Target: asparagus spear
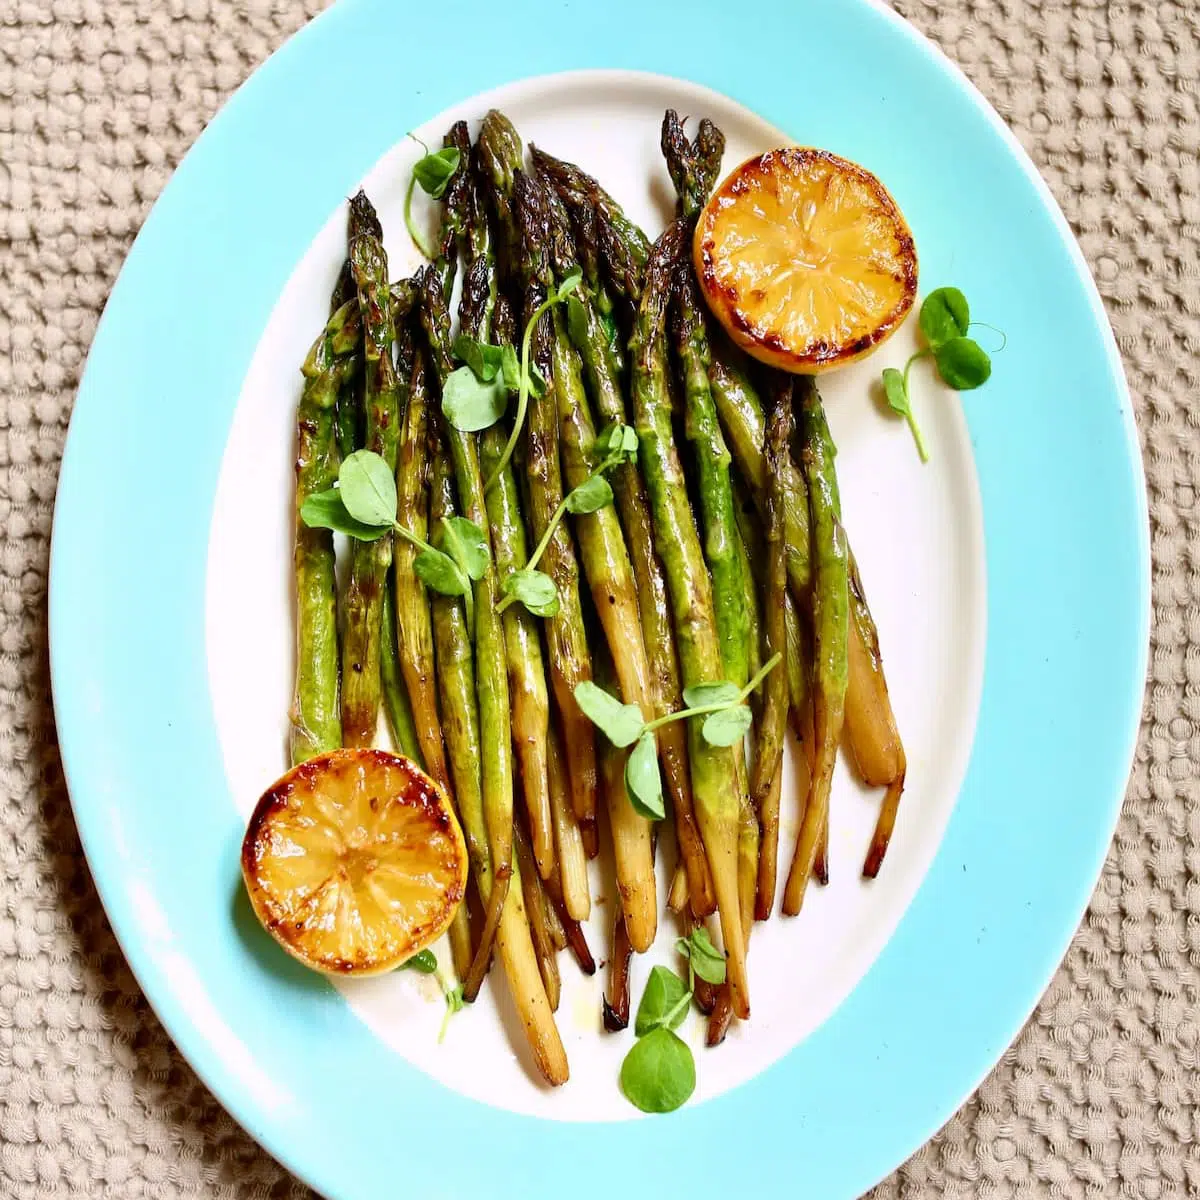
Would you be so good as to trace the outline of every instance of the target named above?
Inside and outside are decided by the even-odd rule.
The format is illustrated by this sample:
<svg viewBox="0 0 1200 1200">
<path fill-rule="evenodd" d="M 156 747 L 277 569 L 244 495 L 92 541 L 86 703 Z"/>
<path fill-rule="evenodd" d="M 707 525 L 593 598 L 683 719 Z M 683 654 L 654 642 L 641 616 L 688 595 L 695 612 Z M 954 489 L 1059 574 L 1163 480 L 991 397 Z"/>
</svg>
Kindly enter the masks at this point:
<svg viewBox="0 0 1200 1200">
<path fill-rule="evenodd" d="M 358 347 L 351 372 L 343 383 L 339 393 L 335 416 L 335 426 L 339 452 L 344 459 L 361 445 L 363 408 L 362 401 L 363 382 L 361 347 Z M 383 243 L 383 232 L 377 214 L 362 189 L 348 203 L 348 246 L 361 233 L 368 233 Z M 331 299 L 331 313 L 350 301 L 357 305 L 357 286 L 351 261 L 348 254 L 343 262 Z"/>
<path fill-rule="evenodd" d="M 574 810 L 590 854 L 594 852 L 597 778 L 594 729 L 574 699 L 574 688 L 592 677 L 590 656 L 583 625 L 578 582 L 578 566 L 568 529 L 560 523 L 553 533 L 542 560 L 542 568 L 556 582 L 560 611 L 545 622 L 551 682 L 562 719 Z M 499 232 L 500 261 L 523 290 L 526 316 L 529 320 L 545 295 L 531 256 L 536 252 L 519 229 L 516 198 L 521 156 L 520 140 L 505 116 L 493 110 L 484 119 L 478 140 L 479 160 Z M 543 316 L 534 335 L 535 358 L 548 384 L 544 395 L 530 404 L 526 445 L 527 516 L 535 542 L 542 539 L 563 496 L 553 376 L 550 363 L 551 323 Z"/>
<path fill-rule="evenodd" d="M 491 875 L 481 785 L 481 747 L 472 644 L 463 601 L 434 592 L 429 595 L 443 736 L 454 786 L 453 795 L 467 845 L 471 879 L 485 902 L 485 882 Z M 427 425 L 430 500 L 429 515 L 433 525 L 457 515 L 450 458 L 441 430 L 441 420 L 435 413 Z M 458 978 L 465 979 L 473 959 L 468 905 L 462 904 L 449 930 Z"/>
<path fill-rule="evenodd" d="M 442 219 L 437 256 L 434 263 L 439 275 L 446 304 L 450 303 L 459 252 L 467 262 L 473 257 L 469 239 L 469 225 L 472 206 L 475 202 L 472 174 L 470 167 L 472 150 L 467 122 L 460 120 L 453 125 L 443 138 L 443 148 L 455 148 L 459 153 L 459 166 L 443 194 Z"/>
<path fill-rule="evenodd" d="M 690 910 L 690 900 L 688 879 L 685 865 L 682 856 L 676 863 L 668 890 L 667 905 L 668 909 L 677 914 L 681 913 L 686 909 Z"/>
<path fill-rule="evenodd" d="M 827 822 L 829 793 L 843 722 L 848 670 L 849 610 L 849 553 L 840 518 L 840 501 L 833 464 L 835 451 L 816 388 L 809 382 L 799 388 L 803 442 L 802 456 L 809 489 L 816 568 L 814 574 L 813 612 L 816 641 L 816 667 L 814 697 L 816 760 L 812 790 L 800 829 L 785 891 L 783 910 L 788 915 L 798 914 L 817 851 L 822 826 Z"/>
<path fill-rule="evenodd" d="M 643 277 L 651 246 L 645 235 L 595 179 L 571 163 L 556 158 L 533 146 L 532 153 L 537 170 L 548 179 L 570 212 L 578 230 L 594 218 L 596 225 L 596 240 L 612 289 L 635 309 L 639 301 Z"/>
<path fill-rule="evenodd" d="M 785 664 L 788 700 L 787 717 L 802 752 L 793 763 L 801 816 L 810 795 L 814 745 L 811 694 L 812 655 L 806 628 L 801 624 L 793 596 L 785 587 L 783 595 L 785 642 Z M 753 505 L 740 481 L 735 481 L 735 501 L 739 527 L 753 573 L 766 577 L 768 556 L 761 530 L 752 516 Z M 773 788 L 768 798 L 769 810 L 778 813 L 782 786 L 782 769 L 776 772 Z M 760 845 L 760 880 L 767 845 Z M 774 884 L 768 889 L 773 899 Z"/>
<path fill-rule="evenodd" d="M 661 128 L 660 146 L 678 197 L 680 215 L 687 219 L 694 221 L 707 201 L 718 175 L 725 148 L 724 135 L 708 117 L 700 121 L 696 140 L 689 143 L 680 120 L 674 109 L 667 109 Z"/>
<path fill-rule="evenodd" d="M 432 616 L 445 737 L 471 868 L 482 902 L 490 913 L 491 899 L 501 890 L 489 848 L 490 827 L 485 816 L 483 735 L 481 729 L 482 698 L 477 699 L 473 649 L 462 601 L 436 594 L 432 596 Z M 494 941 L 511 993 L 539 1070 L 552 1085 L 566 1082 L 569 1072 L 565 1053 L 544 986 L 525 911 L 520 884 L 506 895 Z M 430 517 L 435 523 L 455 515 L 454 477 L 444 424 L 439 415 L 431 414 L 430 430 L 431 496 Z"/>
<path fill-rule="evenodd" d="M 721 435 L 708 377 L 710 355 L 703 303 L 689 259 L 680 264 L 674 327 L 685 398 L 684 429 L 696 463 L 704 549 L 711 575 L 716 624 L 726 676 L 740 687 L 748 681 L 752 632 L 744 558 L 736 525 L 729 467 L 731 458 Z M 724 137 L 706 118 L 694 145 L 689 144 L 674 110 L 666 110 L 662 130 L 661 147 L 678 194 L 681 216 L 690 230 L 715 181 L 724 148 Z M 745 935 L 748 939 L 756 889 L 759 854 L 759 826 L 746 785 L 743 749 L 734 750 L 740 802 L 738 850 L 739 892 Z"/>
<path fill-rule="evenodd" d="M 295 689 L 290 717 L 290 757 L 293 765 L 343 744 L 339 700 L 338 643 L 333 540 L 330 531 L 309 527 L 299 517 L 305 499 L 332 486 L 338 474 L 338 450 L 335 439 L 334 414 L 340 390 L 350 369 L 349 353 L 359 338 L 357 305 L 346 304 L 337 309 L 309 352 L 302 369 L 305 380 L 297 412 L 297 438 L 294 555 L 297 603 L 297 641 Z"/>
<path fill-rule="evenodd" d="M 381 697 L 380 642 L 383 592 L 391 562 L 392 538 L 390 533 L 373 542 L 353 542 L 350 574 L 344 597 L 345 617 L 342 651 L 342 722 L 344 743 L 350 746 L 369 746 L 375 738 Z M 385 251 L 381 242 L 370 232 L 361 232 L 351 244 L 351 259 L 357 284 L 362 317 L 365 364 L 365 447 L 381 455 L 393 472 L 396 466 L 400 383 L 392 357 L 394 331 Z"/>
<path fill-rule="evenodd" d="M 412 570 L 417 549 L 403 538 L 393 546 L 393 566 L 395 593 L 395 639 L 427 772 L 453 797 L 453 791 L 445 759 L 441 724 L 438 712 L 433 641 L 428 593 Z M 406 328 L 397 331 L 398 356 L 402 373 L 407 366 L 409 380 L 407 405 L 403 414 L 397 468 L 398 522 L 424 541 L 429 537 L 427 477 L 427 442 L 428 394 L 424 356 L 416 352 L 410 330 Z"/>
<path fill-rule="evenodd" d="M 571 806 L 570 787 L 558 722 L 551 719 L 548 740 L 548 776 L 557 855 L 555 879 L 567 915 L 576 923 L 588 919 L 591 909 L 590 887 L 587 870 L 587 861 L 580 829 Z"/>
<path fill-rule="evenodd" d="M 483 797 L 495 885 L 489 896 L 484 930 L 464 988 L 464 998 L 475 999 L 491 954 L 491 942 L 505 910 L 511 875 L 513 787 L 511 733 L 505 643 L 501 619 L 497 611 L 498 589 L 492 563 L 474 586 L 474 637 L 476 685 L 483 742 Z M 437 270 L 428 266 L 418 275 L 421 320 L 425 330 L 435 376 L 442 386 L 454 368 L 449 349 L 449 317 Z M 489 528 L 474 436 L 446 426 L 462 513 L 484 531 Z"/>
<path fill-rule="evenodd" d="M 584 568 L 625 701 L 639 705 L 647 714 L 652 706 L 646 649 L 643 639 L 636 586 L 628 549 L 616 510 L 612 505 L 576 517 L 574 524 Z M 584 389 L 581 362 L 571 342 L 562 308 L 552 312 L 554 393 L 557 400 L 562 468 L 568 489 L 581 485 L 599 465 L 594 418 Z M 544 273 L 541 282 L 549 288 L 578 268 L 566 216 L 551 193 L 539 183 L 524 176 L 522 225 L 530 237 L 541 239 L 548 254 L 538 254 L 534 260 Z"/>
<path fill-rule="evenodd" d="M 549 706 L 544 663 L 535 619 L 522 605 L 511 605 L 503 612 L 503 621 L 511 710 L 511 730 L 533 842 L 531 847 L 542 879 L 554 870 L 554 837 L 548 778 L 547 749 Z M 473 210 L 468 222 L 474 256 L 465 278 L 460 314 L 463 333 L 487 341 L 488 310 L 494 307 L 497 344 L 511 344 L 514 330 L 508 302 L 497 299 L 494 261 L 482 212 Z M 507 465 L 485 497 L 498 579 L 526 565 L 527 551 L 515 477 Z M 489 479 L 499 464 L 507 436 L 499 423 L 482 433 L 479 444 L 481 469 Z"/>
<path fill-rule="evenodd" d="M 411 758 L 424 769 L 425 765 L 399 661 L 399 652 L 395 640 L 396 625 L 394 588 L 388 585 L 384 592 L 381 628 L 381 680 L 383 700 L 394 742 L 401 753 Z M 456 912 L 448 932 L 455 974 L 460 979 L 465 978 L 472 960 L 472 949 L 468 907 L 464 902 Z M 455 803 L 454 791 L 447 786 L 447 797 Z"/>
<path fill-rule="evenodd" d="M 857 564 L 851 552 L 849 563 L 849 585 L 852 629 L 858 636 L 851 638 L 849 652 L 849 686 L 853 686 L 856 678 L 868 679 L 876 685 L 869 693 L 876 705 L 868 729 L 884 728 L 895 751 L 895 761 L 891 768 L 893 779 L 888 783 L 863 869 L 864 878 L 875 878 L 878 874 L 893 832 L 907 771 L 906 757 L 895 726 L 884 682 L 877 632 L 867 604 Z M 846 721 L 852 741 L 857 745 L 857 739 L 870 743 L 872 739 L 863 730 L 865 704 L 856 706 L 848 693 Z M 867 776 L 860 755 L 858 768 Z"/>
<path fill-rule="evenodd" d="M 611 505 L 575 518 L 575 528 L 584 568 L 624 701 L 637 705 L 647 717 L 651 712 L 649 673 L 633 573 L 616 510 Z M 561 462 L 569 489 L 581 485 L 598 466 L 594 426 L 584 390 L 579 360 L 570 342 L 561 310 L 551 312 L 553 395 L 557 400 Z M 656 887 L 650 822 L 629 806 L 620 781 L 618 813 L 612 814 L 613 798 L 609 795 L 610 817 L 620 844 L 617 860 L 618 882 L 629 898 L 625 905 L 625 924 L 633 948 L 642 953 L 652 944 L 656 930 Z M 520 173 L 516 178 L 516 207 L 533 275 L 548 289 L 575 266 L 566 229 L 555 221 L 544 187 Z"/>
<path fill-rule="evenodd" d="M 705 553 L 711 574 L 718 633 L 727 676 L 741 688 L 749 679 L 750 635 L 742 557 L 737 548 L 738 537 L 729 470 L 731 459 L 720 430 L 708 374 L 710 354 L 703 304 L 690 262 L 681 264 L 676 303 L 674 328 L 686 399 L 685 435 L 692 447 L 698 478 L 698 492 Z M 713 181 L 707 160 L 697 162 L 697 153 L 687 142 L 674 110 L 666 111 L 661 141 L 671 175 L 679 194 L 681 214 L 690 229 Z M 708 137 L 718 140 L 717 162 L 723 149 L 723 138 L 708 121 Z"/>
<path fill-rule="evenodd" d="M 612 839 L 616 881 L 619 894 L 623 928 L 633 949 L 641 954 L 652 945 L 657 930 L 657 906 L 652 825 L 634 809 L 626 790 L 625 771 L 630 751 L 616 748 L 606 739 L 601 739 L 600 764 L 602 786 Z M 599 684 L 607 691 L 613 691 L 614 671 L 610 656 L 601 652 L 596 661 Z"/>
<path fill-rule="evenodd" d="M 384 589 L 382 608 L 381 631 L 381 687 L 383 703 L 395 745 L 400 753 L 412 759 L 425 770 L 425 764 L 399 662 L 399 654 L 395 639 L 396 619 L 394 590 L 390 583 Z"/>
<path fill-rule="evenodd" d="M 751 796 L 759 815 L 761 838 L 755 917 L 766 921 L 773 906 L 776 884 L 783 743 L 786 731 L 788 708 L 788 680 L 786 671 L 775 671 L 764 681 L 765 703 L 758 730 Z M 765 602 L 766 655 L 787 654 L 786 629 L 786 534 L 783 510 L 784 495 L 782 461 L 790 456 L 792 421 L 792 384 L 779 380 L 776 387 L 767 444 L 770 485 L 768 492 L 768 561 Z"/>
<path fill-rule="evenodd" d="M 554 829 L 548 778 L 547 749 L 549 706 L 544 664 L 535 618 L 521 605 L 511 605 L 503 615 L 514 749 L 520 768 L 522 789 L 533 838 L 533 851 L 542 879 L 552 873 L 555 864 Z M 524 566 L 528 558 L 516 483 L 510 468 L 506 468 L 486 496 L 497 570 L 501 577 Z M 504 433 L 498 425 L 483 433 L 480 443 L 480 467 L 489 477 L 503 452 Z"/>
<path fill-rule="evenodd" d="M 552 881 L 555 877 L 554 872 L 546 881 L 541 881 L 546 900 L 546 920 L 551 940 L 557 952 L 567 949 L 569 944 L 568 935 L 560 911 L 560 906 L 556 901 Z"/>
<path fill-rule="evenodd" d="M 906 759 L 889 698 L 876 629 L 853 553 L 849 548 L 851 612 L 845 727 L 858 771 L 865 783 L 888 786 L 864 874 L 873 878 L 879 869 L 905 782 Z M 760 511 L 764 511 L 766 470 L 761 448 L 765 425 L 760 398 L 726 347 L 713 357 L 712 380 L 718 411 L 735 458 L 751 489 Z M 812 575 L 807 550 L 809 539 L 808 499 L 804 480 L 790 458 L 784 463 L 789 584 L 797 602 L 807 607 Z"/>
<path fill-rule="evenodd" d="M 339 388 L 334 413 L 334 434 L 339 455 L 344 460 L 359 446 L 362 409 L 362 392 L 361 353 L 357 353 L 347 364 L 346 374 Z M 332 317 L 343 305 L 353 302 L 357 311 L 357 295 L 351 263 L 348 256 L 344 261 L 332 294 L 330 312 Z"/>
<path fill-rule="evenodd" d="M 613 941 L 609 961 L 609 981 L 607 993 L 602 996 L 602 1016 L 604 1027 L 608 1032 L 619 1032 L 628 1026 L 630 1015 L 630 969 L 633 950 L 625 923 L 624 914 L 618 901 L 614 906 L 614 922 Z"/>
<path fill-rule="evenodd" d="M 592 301 L 592 307 L 597 317 L 597 326 L 613 362 L 618 378 L 624 378 L 627 365 L 625 351 L 626 336 L 622 333 L 613 295 L 608 286 L 603 274 L 603 258 L 599 244 L 598 223 L 593 206 L 587 198 L 572 195 L 570 188 L 560 188 L 550 173 L 558 162 L 534 146 L 530 146 L 531 153 L 539 175 L 551 189 L 557 205 L 561 206 L 571 228 L 587 294 Z M 585 351 L 577 346 L 582 357 Z"/>
<path fill-rule="evenodd" d="M 549 904 L 528 837 L 519 821 L 514 823 L 514 840 L 521 884 L 532 940 L 548 1002 L 552 1011 L 557 1011 L 561 993 L 561 981 L 549 914 Z"/>
<path fill-rule="evenodd" d="M 639 451 L 671 602 L 684 685 L 719 681 L 725 676 L 714 621 L 712 592 L 673 434 L 667 382 L 665 320 L 671 285 L 687 237 L 686 225 L 675 221 L 656 242 L 649 261 L 631 351 L 634 421 L 639 437 Z M 702 736 L 698 719 L 688 721 L 694 800 L 718 905 L 735 1007 L 741 1017 L 749 1016 L 749 997 L 737 875 L 737 846 L 740 805 L 732 750 L 710 746 Z"/>
<path fill-rule="evenodd" d="M 656 719 L 682 707 L 678 659 L 662 567 L 654 542 L 653 526 L 643 479 L 634 463 L 618 465 L 610 476 L 635 578 L 644 644 L 649 651 L 651 708 Z M 680 722 L 661 727 L 657 735 L 660 758 L 672 799 L 678 844 L 688 875 L 689 898 L 694 913 L 704 917 L 716 908 L 703 845 L 695 822 L 686 747 L 687 731 Z M 608 424 L 628 421 L 622 390 L 620 365 L 612 350 L 591 285 L 577 294 L 583 321 L 567 322 L 569 331 L 582 360 L 587 386 L 600 418 Z M 599 261 L 604 257 L 594 240 L 598 226 L 590 199 L 574 195 L 568 187 L 557 194 L 570 208 L 582 261 Z M 564 171 L 569 182 L 577 169 L 534 149 L 534 159 L 557 187 Z"/>
</svg>

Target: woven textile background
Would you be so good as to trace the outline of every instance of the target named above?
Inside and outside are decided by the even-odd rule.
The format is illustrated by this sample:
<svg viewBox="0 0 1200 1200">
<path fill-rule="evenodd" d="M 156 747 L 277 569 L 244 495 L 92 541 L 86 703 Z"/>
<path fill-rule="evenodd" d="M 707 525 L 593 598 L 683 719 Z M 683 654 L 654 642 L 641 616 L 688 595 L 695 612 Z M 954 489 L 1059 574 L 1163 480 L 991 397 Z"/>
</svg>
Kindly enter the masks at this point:
<svg viewBox="0 0 1200 1200">
<path fill-rule="evenodd" d="M 0 1197 L 231 1198 L 309 1195 L 231 1122 L 186 1066 L 148 1009 L 112 937 L 82 858 L 58 762 L 48 683 L 45 613 L 48 547 L 56 477 L 74 393 L 98 316 L 135 233 L 174 167 L 225 98 L 285 37 L 323 6 L 319 0 L 0 0 Z M 1142 736 L 1123 820 L 1085 924 L 1035 1016 L 989 1080 L 943 1131 L 873 1195 L 878 1200 L 954 1197 L 1200 1197 L 1200 418 L 1190 405 L 1200 386 L 1200 5 L 1192 0 L 905 0 L 898 6 L 960 63 L 1017 131 L 1064 208 L 1098 280 L 1127 365 L 1145 449 L 1153 527 L 1155 640 Z"/>
</svg>

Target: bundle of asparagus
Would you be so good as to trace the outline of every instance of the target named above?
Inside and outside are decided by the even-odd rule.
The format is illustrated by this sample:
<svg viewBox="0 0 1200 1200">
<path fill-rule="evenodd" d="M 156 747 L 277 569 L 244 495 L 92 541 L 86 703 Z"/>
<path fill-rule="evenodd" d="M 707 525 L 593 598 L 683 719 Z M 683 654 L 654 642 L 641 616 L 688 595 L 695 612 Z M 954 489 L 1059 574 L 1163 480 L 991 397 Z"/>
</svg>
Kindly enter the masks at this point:
<svg viewBox="0 0 1200 1200">
<path fill-rule="evenodd" d="M 504 115 L 488 113 L 474 145 L 460 121 L 437 153 L 442 224 L 435 260 L 412 280 L 389 285 L 379 220 L 362 192 L 351 201 L 347 258 L 326 325 L 306 361 L 298 416 L 297 511 L 333 485 L 340 464 L 367 448 L 396 476 L 396 520 L 355 536 L 346 587 L 337 594 L 330 530 L 297 520 L 298 651 L 291 756 L 296 763 L 337 745 L 370 745 L 383 706 L 399 749 L 420 762 L 454 804 L 467 839 L 472 895 L 450 928 L 454 966 L 473 1001 L 497 950 L 539 1070 L 551 1084 L 567 1080 L 567 1059 L 552 1016 L 562 988 L 556 956 L 569 946 L 585 973 L 595 969 L 580 923 L 591 912 L 586 859 L 597 852 L 601 812 L 611 835 L 619 895 L 604 1023 L 618 1029 L 629 1020 L 628 956 L 648 949 L 657 935 L 656 825 L 669 796 L 678 853 L 668 901 L 690 938 L 715 914 L 728 971 L 717 991 L 692 977 L 714 1043 L 751 1008 L 746 956 L 753 921 L 770 917 L 776 890 L 784 744 L 789 726 L 800 744 L 801 823 L 784 893 L 783 912 L 798 913 L 810 878 L 827 879 L 830 782 L 843 727 L 861 778 L 888 787 L 864 873 L 877 873 L 893 826 L 906 772 L 869 608 L 842 523 L 832 441 L 813 381 L 755 367 L 711 328 L 686 246 L 719 172 L 725 139 L 708 120 L 690 142 L 674 112 L 665 114 L 661 145 L 678 197 L 678 216 L 653 244 L 589 174 L 534 147 L 528 173 L 521 140 Z M 461 258 L 460 334 L 452 338 L 448 303 Z"/>
</svg>

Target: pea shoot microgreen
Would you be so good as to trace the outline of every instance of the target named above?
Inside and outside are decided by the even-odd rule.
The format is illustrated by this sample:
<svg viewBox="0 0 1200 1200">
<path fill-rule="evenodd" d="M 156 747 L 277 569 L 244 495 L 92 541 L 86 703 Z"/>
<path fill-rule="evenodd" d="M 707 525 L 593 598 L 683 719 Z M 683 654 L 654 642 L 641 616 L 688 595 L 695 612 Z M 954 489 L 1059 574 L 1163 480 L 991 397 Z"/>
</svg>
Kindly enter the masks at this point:
<svg viewBox="0 0 1200 1200">
<path fill-rule="evenodd" d="M 412 202 L 417 183 L 432 199 L 441 199 L 461 164 L 461 154 L 457 148 L 448 147 L 432 152 L 415 138 L 426 149 L 426 153 L 414 166 L 406 193 L 404 208 L 404 221 L 413 243 L 425 258 L 432 260 L 437 252 L 424 241 L 412 218 Z"/>
<path fill-rule="evenodd" d="M 423 949 L 403 963 L 403 968 L 415 971 L 420 974 L 427 975 L 435 974 L 439 968 L 436 957 L 431 949 Z"/>
<path fill-rule="evenodd" d="M 620 1073 L 620 1085 L 627 1099 L 645 1113 L 663 1113 L 673 1111 L 683 1105 L 694 1091 L 696 1079 L 694 1058 L 691 1049 L 675 1032 L 687 1016 L 693 998 L 696 977 L 716 986 L 726 979 L 726 958 L 713 944 L 706 929 L 701 925 L 687 937 L 676 940 L 676 950 L 688 963 L 688 980 L 661 964 L 651 970 L 635 1019 L 636 1042 L 624 1059 Z"/>
<path fill-rule="evenodd" d="M 363 542 L 375 541 L 391 531 L 420 550 L 413 562 L 413 571 L 429 589 L 447 596 L 463 596 L 468 622 L 472 623 L 472 583 L 482 578 L 488 567 L 489 555 L 486 538 L 477 525 L 463 517 L 443 518 L 440 528 L 441 550 L 418 536 L 395 521 L 397 502 L 395 480 L 385 460 L 370 450 L 358 450 L 343 461 L 335 487 L 306 498 L 300 509 L 301 520 L 309 527 L 331 529 Z"/>
<path fill-rule="evenodd" d="M 683 691 L 685 708 L 646 722 L 638 705 L 623 703 L 592 681 L 584 681 L 575 687 L 574 696 L 582 712 L 619 748 L 635 746 L 626 763 L 625 782 L 630 802 L 638 813 L 651 821 L 665 818 L 665 807 L 655 747 L 654 731 L 669 723 L 694 717 L 705 717 L 700 733 L 711 746 L 724 747 L 733 746 L 748 731 L 751 715 L 745 700 L 781 662 L 783 655 L 777 652 L 742 689 L 727 680 L 697 685 Z"/>
<path fill-rule="evenodd" d="M 559 612 L 559 601 L 556 587 L 552 579 L 537 568 L 558 526 L 567 514 L 584 515 L 596 512 L 612 503 L 614 494 L 603 474 L 619 463 L 628 460 L 637 453 L 637 434 L 630 426 L 612 425 L 596 439 L 596 451 L 603 456 L 595 471 L 564 497 L 552 516 L 541 538 L 523 569 L 511 572 L 500 584 L 504 597 L 497 606 L 500 613 L 519 600 L 533 615 L 550 618 Z"/>
<path fill-rule="evenodd" d="M 452 986 L 440 968 L 435 953 L 430 949 L 423 949 L 402 963 L 402 969 L 412 970 L 420 974 L 435 977 L 445 1002 L 445 1009 L 437 1040 L 439 1045 L 444 1041 L 451 1017 L 465 1007 L 465 1003 L 462 985 Z"/>
<path fill-rule="evenodd" d="M 724 984 L 726 977 L 726 960 L 724 954 L 715 947 L 706 928 L 700 925 L 685 938 L 678 938 L 675 944 L 676 951 L 688 962 L 690 973 L 713 985 Z M 694 978 L 691 983 L 694 989 Z"/>
<path fill-rule="evenodd" d="M 991 357 L 967 334 L 971 325 L 969 305 L 962 291 L 953 287 L 943 287 L 932 292 L 923 303 L 919 316 L 919 327 L 928 345 L 909 358 L 903 370 L 890 367 L 882 372 L 882 384 L 889 407 L 906 419 L 923 463 L 929 460 L 928 448 L 912 409 L 908 386 L 911 367 L 921 359 L 932 357 L 939 375 L 947 385 L 959 392 L 973 390 L 987 382 L 992 370 Z"/>
<path fill-rule="evenodd" d="M 635 1035 L 640 1038 L 657 1028 L 676 1029 L 686 1016 L 692 996 L 692 990 L 678 974 L 666 967 L 660 965 L 652 968 L 635 1018 Z"/>
<path fill-rule="evenodd" d="M 510 461 L 523 427 L 534 377 L 530 360 L 533 333 L 541 316 L 555 305 L 563 302 L 579 287 L 583 273 L 577 269 L 565 275 L 557 288 L 550 293 L 535 310 L 525 327 L 522 338 L 518 387 L 518 400 L 511 433 L 491 478 L 485 483 L 485 491 L 490 490 Z"/>
<path fill-rule="evenodd" d="M 452 988 L 448 986 L 445 980 L 439 973 L 438 978 L 441 985 L 446 1005 L 446 1009 L 437 1039 L 439 1044 L 444 1041 L 451 1017 L 465 1008 L 464 991 L 461 984 Z"/>
<path fill-rule="evenodd" d="M 511 346 L 494 346 L 460 334 L 452 344 L 452 354 L 464 365 L 451 372 L 444 384 L 442 406 L 447 419 L 454 427 L 464 432 L 476 432 L 487 428 L 500 418 L 507 407 L 509 393 L 519 389 L 520 365 L 516 353 Z"/>
</svg>

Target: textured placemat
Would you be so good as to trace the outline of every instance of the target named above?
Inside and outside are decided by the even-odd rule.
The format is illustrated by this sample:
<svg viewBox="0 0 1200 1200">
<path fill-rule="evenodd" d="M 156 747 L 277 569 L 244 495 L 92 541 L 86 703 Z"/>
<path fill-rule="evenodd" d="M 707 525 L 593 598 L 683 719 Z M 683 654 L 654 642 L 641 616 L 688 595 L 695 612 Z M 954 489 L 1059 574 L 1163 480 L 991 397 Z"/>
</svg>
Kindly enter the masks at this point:
<svg viewBox="0 0 1200 1200">
<path fill-rule="evenodd" d="M 175 165 L 231 90 L 322 3 L 311 0 L 0 0 L 0 968 L 0 1197 L 296 1197 L 309 1195 L 232 1123 L 178 1055 L 144 1002 L 108 928 L 82 858 L 58 764 L 48 685 L 45 612 L 48 546 L 55 481 L 74 392 L 98 316 L 136 230 Z M 1124 817 L 1100 887 L 1065 964 L 1015 1047 L 958 1117 L 874 1195 L 880 1200 L 938 1197 L 1171 1197 L 1200 1195 L 1200 520 L 1196 497 L 1200 439 L 1188 399 L 1200 388 L 1200 116 L 1200 10 L 1192 0 L 904 0 L 899 6 L 958 61 L 1015 128 L 1065 209 L 1100 284 L 1130 375 L 1146 453 L 1155 556 L 1155 638 L 1143 733 Z"/>
</svg>

